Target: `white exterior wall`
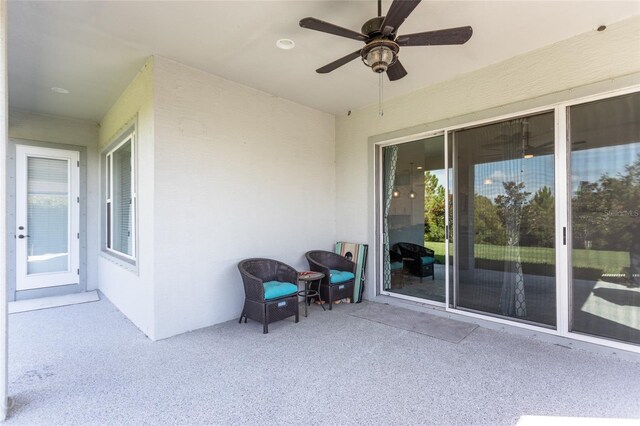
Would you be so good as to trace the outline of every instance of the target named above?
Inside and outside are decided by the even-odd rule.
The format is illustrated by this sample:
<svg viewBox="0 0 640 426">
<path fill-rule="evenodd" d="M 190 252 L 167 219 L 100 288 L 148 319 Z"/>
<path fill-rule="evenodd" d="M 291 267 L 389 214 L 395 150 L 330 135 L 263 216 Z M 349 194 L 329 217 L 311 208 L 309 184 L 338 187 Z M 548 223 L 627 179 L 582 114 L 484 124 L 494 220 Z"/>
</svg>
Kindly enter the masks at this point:
<svg viewBox="0 0 640 426">
<path fill-rule="evenodd" d="M 87 290 L 94 290 L 98 288 L 97 257 L 99 250 L 99 183 L 98 128 L 97 124 L 92 122 L 32 113 L 12 109 L 9 113 L 9 138 L 13 140 L 20 139 L 32 141 L 74 145 L 86 147 L 87 161 L 86 203 L 87 207 L 87 258 Z"/>
<path fill-rule="evenodd" d="M 236 264 L 244 258 L 265 257 L 281 260 L 300 270 L 309 269 L 303 252 L 313 249 L 331 249 L 336 240 L 335 223 L 335 164 L 334 159 L 335 123 L 334 116 L 305 107 L 160 57 L 156 57 L 154 77 L 155 108 L 155 234 L 156 338 L 162 338 L 239 317 L 244 299 L 244 291 Z"/>
<path fill-rule="evenodd" d="M 336 187 L 336 209 L 340 216 L 336 229 L 339 238 L 368 243 L 375 249 L 374 166 L 374 142 L 516 112 L 565 100 L 607 91 L 640 83 L 640 17 L 636 17 L 611 25 L 603 32 L 592 31 L 541 49 L 418 91 L 384 102 L 384 117 L 377 117 L 378 105 L 352 112 L 351 116 L 341 116 L 336 119 L 336 180 L 341 183 Z M 367 273 L 370 278 L 366 291 L 366 298 L 375 297 L 374 260 L 371 256 Z M 371 250 L 369 255 L 376 256 L 376 250 Z"/>
<path fill-rule="evenodd" d="M 137 194 L 137 217 L 138 251 L 136 268 L 117 260 L 101 252 L 98 259 L 99 288 L 123 313 L 151 339 L 155 339 L 154 318 L 154 222 L 155 218 L 154 201 L 154 123 L 153 90 L 153 58 L 150 58 L 137 76 L 102 120 L 99 135 L 100 151 L 104 150 L 119 134 L 127 123 L 137 116 L 136 160 Z M 102 225 L 98 226 L 102 233 Z M 98 206 L 102 206 L 101 199 Z"/>
</svg>

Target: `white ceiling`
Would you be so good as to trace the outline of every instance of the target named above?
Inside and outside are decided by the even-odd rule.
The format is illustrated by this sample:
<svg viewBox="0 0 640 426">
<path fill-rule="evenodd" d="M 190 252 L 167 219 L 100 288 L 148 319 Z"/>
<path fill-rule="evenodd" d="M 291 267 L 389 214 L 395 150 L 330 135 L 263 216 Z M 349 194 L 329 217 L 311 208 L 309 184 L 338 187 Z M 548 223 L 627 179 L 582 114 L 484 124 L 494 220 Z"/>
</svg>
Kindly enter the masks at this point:
<svg viewBox="0 0 640 426">
<path fill-rule="evenodd" d="M 310 16 L 358 31 L 366 20 L 376 15 L 376 1 L 271 1 L 140 1 L 134 2 L 112 1 L 73 2 L 61 1 L 8 1 L 9 49 L 9 107 L 37 112 L 99 121 L 134 77 L 150 54 L 160 55 L 319 110 L 338 114 L 378 102 L 378 77 L 357 59 L 327 75 L 316 74 L 315 69 L 360 48 L 361 42 L 300 28 L 297 21 Z M 418 89 L 597 28 L 600 24 L 610 24 L 640 13 L 640 1 L 437 1 L 423 0 L 400 29 L 400 34 L 471 25 L 475 31 L 470 41 L 460 46 L 403 47 L 399 55 L 409 74 L 402 80 L 384 83 L 385 98 L 389 98 Z M 296 49 L 285 51 L 275 48 L 275 40 L 289 37 L 296 42 Z M 62 87 L 72 91 L 67 96 L 53 93 L 50 87 Z M 384 0 L 383 13 L 389 8 L 390 0 Z"/>
</svg>

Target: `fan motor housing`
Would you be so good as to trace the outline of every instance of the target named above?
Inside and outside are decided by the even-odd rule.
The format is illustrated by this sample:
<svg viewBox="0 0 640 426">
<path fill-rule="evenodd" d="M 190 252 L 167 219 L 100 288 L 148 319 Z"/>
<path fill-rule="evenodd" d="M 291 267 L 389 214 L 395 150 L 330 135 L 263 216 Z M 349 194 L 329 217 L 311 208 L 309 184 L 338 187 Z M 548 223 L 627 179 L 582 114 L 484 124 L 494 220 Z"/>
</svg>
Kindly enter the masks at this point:
<svg viewBox="0 0 640 426">
<path fill-rule="evenodd" d="M 369 20 L 364 23 L 361 29 L 362 34 L 365 34 L 371 37 L 375 36 L 377 34 L 381 34 L 380 29 L 385 17 L 380 15 L 379 17 L 375 17 Z"/>
</svg>

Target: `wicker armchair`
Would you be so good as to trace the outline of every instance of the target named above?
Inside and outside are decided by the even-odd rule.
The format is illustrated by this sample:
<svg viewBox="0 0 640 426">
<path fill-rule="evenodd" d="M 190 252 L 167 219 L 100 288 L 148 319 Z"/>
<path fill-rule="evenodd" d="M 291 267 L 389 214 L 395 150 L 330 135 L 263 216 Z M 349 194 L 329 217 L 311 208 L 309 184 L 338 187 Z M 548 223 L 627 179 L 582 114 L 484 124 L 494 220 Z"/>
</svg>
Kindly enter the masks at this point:
<svg viewBox="0 0 640 426">
<path fill-rule="evenodd" d="M 322 272 L 325 276 L 320 282 L 319 289 L 321 300 L 329 302 L 329 310 L 331 310 L 333 301 L 342 299 L 347 297 L 353 298 L 355 279 L 356 264 L 342 256 L 332 252 L 326 251 L 316 250 L 307 252 L 305 256 L 309 264 L 310 271 Z M 348 277 L 350 273 L 351 278 L 339 278 L 339 276 Z M 336 273 L 339 270 L 342 274 Z"/>
<path fill-rule="evenodd" d="M 398 248 L 394 245 L 389 251 L 390 258 L 390 262 L 393 263 L 402 263 L 403 259 L 403 257 Z"/>
<path fill-rule="evenodd" d="M 399 251 L 404 259 L 410 273 L 413 275 L 420 277 L 420 281 L 424 277 L 432 276 L 432 279 L 435 279 L 434 272 L 434 266 L 435 260 L 434 251 L 417 244 L 402 242 L 394 245 L 393 249 Z"/>
<path fill-rule="evenodd" d="M 268 333 L 268 324 L 294 315 L 296 324 L 299 320 L 299 309 L 297 291 L 297 271 L 284 263 L 275 260 L 260 258 L 242 260 L 238 266 L 243 281 L 245 292 L 245 301 L 239 322 L 244 318 L 246 323 L 248 318 L 261 322 L 263 326 L 263 333 Z"/>
</svg>

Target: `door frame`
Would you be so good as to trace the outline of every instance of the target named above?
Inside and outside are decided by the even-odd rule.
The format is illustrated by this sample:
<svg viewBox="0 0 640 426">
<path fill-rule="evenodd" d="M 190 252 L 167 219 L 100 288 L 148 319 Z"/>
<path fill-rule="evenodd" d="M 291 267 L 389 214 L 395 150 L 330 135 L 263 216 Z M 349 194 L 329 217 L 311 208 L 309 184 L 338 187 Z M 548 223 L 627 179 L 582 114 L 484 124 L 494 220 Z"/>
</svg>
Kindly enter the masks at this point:
<svg viewBox="0 0 640 426">
<path fill-rule="evenodd" d="M 404 136 L 373 141 L 374 177 L 375 247 L 377 251 L 375 276 L 377 280 L 375 286 L 378 294 L 406 300 L 426 305 L 443 305 L 423 299 L 388 292 L 383 290 L 382 227 L 383 156 L 382 151 L 384 147 L 409 142 L 444 133 L 445 139 L 445 169 L 448 165 L 448 136 L 450 132 L 500 121 L 547 111 L 553 111 L 555 123 L 555 150 L 554 154 L 556 206 L 555 220 L 556 236 L 556 325 L 553 329 L 484 314 L 477 313 L 451 307 L 449 290 L 450 281 L 454 276 L 449 269 L 451 266 L 449 257 L 452 253 L 446 254 L 446 299 L 444 311 L 472 318 L 516 327 L 534 332 L 553 335 L 637 353 L 640 353 L 640 346 L 611 339 L 578 333 L 570 331 L 571 294 L 571 272 L 568 266 L 570 242 L 568 237 L 566 245 L 563 240 L 563 228 L 570 233 L 570 223 L 568 201 L 570 192 L 569 165 L 567 115 L 568 107 L 637 92 L 640 92 L 640 85 L 636 84 L 613 90 L 603 90 L 596 93 L 543 104 L 532 108 L 513 108 L 514 112 L 498 114 L 477 120 L 472 119 L 453 125 L 434 126 L 432 130 L 414 133 Z M 445 222 L 449 225 L 449 216 L 446 212 Z M 445 239 L 445 247 L 448 248 L 449 239 Z M 456 249 L 454 238 L 454 254 Z M 572 90 L 566 92 L 571 95 Z"/>
<path fill-rule="evenodd" d="M 445 172 L 446 174 L 448 165 L 447 148 L 447 132 L 444 130 L 435 130 L 382 142 L 374 145 L 375 149 L 375 158 L 377 169 L 376 176 L 379 183 L 377 188 L 375 197 L 377 217 L 376 224 L 377 229 L 376 232 L 379 241 L 376 241 L 378 266 L 376 271 L 377 283 L 376 287 L 380 294 L 436 307 L 444 308 L 449 299 L 449 290 L 448 279 L 449 275 L 448 254 L 448 239 L 445 243 L 445 247 L 447 263 L 445 266 L 445 301 L 444 303 L 388 291 L 383 288 L 383 277 L 384 251 L 381 247 L 382 243 L 383 217 L 381 204 L 384 197 L 383 190 L 384 172 L 383 167 L 384 163 L 383 148 L 388 146 L 399 145 L 405 143 L 442 136 L 444 147 L 444 161 Z M 448 219 L 448 203 L 445 203 L 445 226 L 449 226 Z M 445 179 L 445 196 L 449 190 L 448 183 L 448 179 Z"/>
<path fill-rule="evenodd" d="M 7 192 L 8 196 L 7 211 L 7 230 L 6 241 L 8 249 L 7 267 L 8 289 L 8 301 L 12 301 L 64 295 L 86 291 L 87 285 L 87 158 L 87 148 L 83 146 L 62 144 L 16 138 L 9 138 L 8 151 L 7 173 L 8 179 Z M 78 284 L 17 291 L 16 286 L 17 279 L 16 262 L 17 253 L 16 248 L 17 240 L 16 231 L 17 227 L 16 218 L 16 178 L 17 174 L 16 165 L 17 160 L 16 149 L 17 145 L 75 151 L 79 153 L 79 196 L 80 200 L 79 207 L 79 269 Z"/>
</svg>

